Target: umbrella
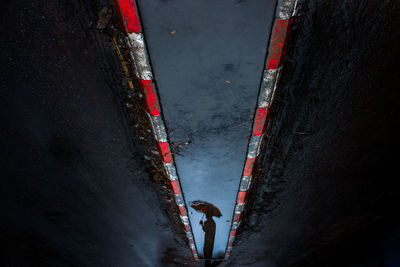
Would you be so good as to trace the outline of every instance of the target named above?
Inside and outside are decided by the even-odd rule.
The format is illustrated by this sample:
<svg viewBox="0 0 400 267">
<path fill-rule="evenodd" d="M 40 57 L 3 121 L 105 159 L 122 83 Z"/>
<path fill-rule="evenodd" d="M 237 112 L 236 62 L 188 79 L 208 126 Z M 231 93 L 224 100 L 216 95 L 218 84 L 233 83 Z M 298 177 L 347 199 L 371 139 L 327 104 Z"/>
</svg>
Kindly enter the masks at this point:
<svg viewBox="0 0 400 267">
<path fill-rule="evenodd" d="M 220 211 L 217 207 L 210 203 L 204 201 L 198 200 L 196 200 L 191 202 L 191 207 L 192 207 L 196 210 L 212 216 L 221 217 L 222 215 Z"/>
</svg>

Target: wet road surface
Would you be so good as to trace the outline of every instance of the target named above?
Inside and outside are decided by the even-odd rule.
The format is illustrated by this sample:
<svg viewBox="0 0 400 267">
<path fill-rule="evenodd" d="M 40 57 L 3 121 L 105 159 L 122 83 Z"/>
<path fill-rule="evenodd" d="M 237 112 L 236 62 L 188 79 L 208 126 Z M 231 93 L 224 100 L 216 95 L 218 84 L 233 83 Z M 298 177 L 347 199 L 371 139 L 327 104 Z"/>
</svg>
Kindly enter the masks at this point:
<svg viewBox="0 0 400 267">
<path fill-rule="evenodd" d="M 0 5 L 1 48 L 1 143 L 0 230 L 1 235 L 0 266 L 192 266 L 190 251 L 176 235 L 151 182 L 152 178 L 145 170 L 146 163 L 136 142 L 141 139 L 126 129 L 126 118 L 122 111 L 121 71 L 110 41 L 93 28 L 97 20 L 96 15 L 108 1 L 3 1 Z M 296 43 L 289 45 L 285 66 L 272 117 L 268 153 L 263 160 L 265 175 L 261 177 L 258 191 L 251 192 L 251 205 L 227 265 L 264 267 L 287 266 L 349 267 L 398 266 L 398 231 L 391 231 L 400 221 L 398 217 L 399 190 L 398 181 L 398 92 L 399 32 L 399 1 L 345 1 L 339 6 L 336 1 L 311 0 L 302 11 L 292 33 Z"/>
<path fill-rule="evenodd" d="M 180 1 L 154 1 L 143 0 L 138 3 L 155 78 L 159 91 L 163 111 L 172 144 L 184 142 L 190 143 L 181 148 L 175 156 L 176 164 L 186 201 L 203 200 L 211 203 L 218 207 L 223 215 L 219 218 L 215 218 L 216 228 L 213 258 L 223 258 L 228 238 L 238 188 L 245 159 L 249 135 L 263 69 L 269 34 L 274 13 L 275 1 L 200 1 L 196 2 Z M 189 208 L 189 214 L 198 251 L 203 256 L 204 234 L 200 222 L 202 215 Z"/>
</svg>

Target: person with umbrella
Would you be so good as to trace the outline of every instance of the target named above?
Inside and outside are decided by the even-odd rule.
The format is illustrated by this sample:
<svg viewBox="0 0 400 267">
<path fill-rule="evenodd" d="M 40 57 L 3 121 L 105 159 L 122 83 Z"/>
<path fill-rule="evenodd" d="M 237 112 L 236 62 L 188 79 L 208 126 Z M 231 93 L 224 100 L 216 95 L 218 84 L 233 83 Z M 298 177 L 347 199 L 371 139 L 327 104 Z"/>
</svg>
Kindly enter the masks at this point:
<svg viewBox="0 0 400 267">
<path fill-rule="evenodd" d="M 206 259 L 205 266 L 211 266 L 210 260 L 212 257 L 212 255 L 214 244 L 216 225 L 215 221 L 214 221 L 212 216 L 221 217 L 222 215 L 219 209 L 212 204 L 204 201 L 196 200 L 191 203 L 191 207 L 198 211 L 203 212 L 206 216 L 206 221 L 201 220 L 200 223 L 202 225 L 202 229 L 205 233 L 204 244 L 203 251 L 204 259 Z"/>
</svg>

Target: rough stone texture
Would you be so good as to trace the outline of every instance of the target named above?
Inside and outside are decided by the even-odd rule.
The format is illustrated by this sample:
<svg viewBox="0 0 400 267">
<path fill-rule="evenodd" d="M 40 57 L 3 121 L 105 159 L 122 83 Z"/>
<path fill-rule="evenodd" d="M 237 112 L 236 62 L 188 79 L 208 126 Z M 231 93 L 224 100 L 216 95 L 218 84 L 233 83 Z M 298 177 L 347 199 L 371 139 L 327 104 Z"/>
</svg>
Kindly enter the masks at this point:
<svg viewBox="0 0 400 267">
<path fill-rule="evenodd" d="M 97 29 L 98 12 L 105 6 L 111 6 L 110 1 L 9 1 L 1 4 L 1 87 L 0 140 L 1 144 L 0 229 L 1 242 L 0 266 L 169 266 L 193 261 L 190 250 L 175 233 L 175 228 L 165 211 L 165 204 L 153 182 L 156 178 L 148 173 L 152 152 L 140 149 L 146 133 L 139 129 L 134 132 L 129 121 L 125 108 L 125 93 L 122 86 L 123 74 L 109 36 Z"/>
<path fill-rule="evenodd" d="M 395 147 L 398 134 L 395 127 L 398 121 L 398 93 L 399 83 L 398 66 L 400 51 L 398 43 L 399 37 L 399 1 L 304 1 L 299 16 L 294 26 L 283 73 L 273 110 L 272 124 L 269 128 L 270 139 L 264 149 L 263 172 L 250 200 L 250 207 L 239 237 L 234 247 L 229 266 L 328 266 L 345 266 L 352 263 L 362 263 L 370 258 L 379 258 L 379 237 L 400 222 L 395 210 L 399 199 L 399 190 L 397 184 Z"/>
</svg>

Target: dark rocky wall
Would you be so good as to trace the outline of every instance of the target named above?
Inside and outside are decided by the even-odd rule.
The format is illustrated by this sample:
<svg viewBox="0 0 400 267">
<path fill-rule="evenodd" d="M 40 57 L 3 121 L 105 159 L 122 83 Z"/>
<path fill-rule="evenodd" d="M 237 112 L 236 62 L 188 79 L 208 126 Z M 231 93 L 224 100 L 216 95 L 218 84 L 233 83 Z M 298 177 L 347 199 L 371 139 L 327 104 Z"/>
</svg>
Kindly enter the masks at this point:
<svg viewBox="0 0 400 267">
<path fill-rule="evenodd" d="M 304 1 L 293 30 L 276 101 L 263 161 L 263 172 L 250 200 L 251 205 L 231 259 L 231 266 L 346 266 L 353 263 L 384 261 L 382 241 L 399 223 L 399 217 L 396 211 L 399 198 L 397 167 L 398 157 L 397 137 L 399 84 L 398 64 L 400 57 L 399 11 L 400 5 L 398 1 Z"/>
<path fill-rule="evenodd" d="M 110 38 L 96 28 L 98 12 L 105 6 L 111 5 L 109 1 L 28 1 L 9 1 L 1 4 L 1 75 L 0 119 L 1 123 L 0 140 L 1 144 L 0 227 L 0 266 L 165 266 L 174 261 L 184 262 L 191 261 L 191 253 L 182 240 L 175 242 L 174 227 L 168 218 L 163 200 L 152 182 L 154 178 L 146 170 L 149 164 L 144 158 L 145 153 L 152 153 L 140 149 L 140 135 L 134 135 L 124 108 L 125 94 L 122 85 L 123 75 Z"/>
</svg>

